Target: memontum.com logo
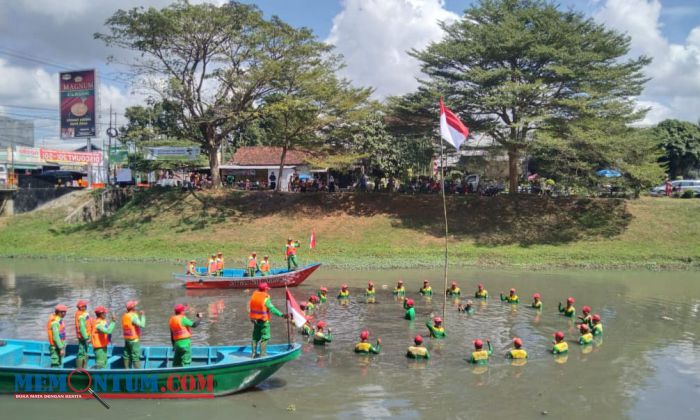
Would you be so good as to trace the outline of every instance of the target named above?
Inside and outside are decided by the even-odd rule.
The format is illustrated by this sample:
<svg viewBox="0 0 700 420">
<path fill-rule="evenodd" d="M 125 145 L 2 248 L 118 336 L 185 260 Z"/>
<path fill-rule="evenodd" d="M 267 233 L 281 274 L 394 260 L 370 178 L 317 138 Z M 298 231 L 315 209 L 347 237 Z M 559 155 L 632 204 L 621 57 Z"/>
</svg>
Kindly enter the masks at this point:
<svg viewBox="0 0 700 420">
<path fill-rule="evenodd" d="M 175 399 L 214 398 L 213 390 L 214 384 L 213 375 L 172 373 L 165 376 L 155 374 L 127 373 L 107 373 L 89 372 L 83 369 L 76 369 L 68 373 L 37 373 L 15 374 L 14 383 L 15 399 L 69 399 L 92 398 L 96 394 L 103 398 L 134 399 L 151 399 L 158 398 Z"/>
</svg>

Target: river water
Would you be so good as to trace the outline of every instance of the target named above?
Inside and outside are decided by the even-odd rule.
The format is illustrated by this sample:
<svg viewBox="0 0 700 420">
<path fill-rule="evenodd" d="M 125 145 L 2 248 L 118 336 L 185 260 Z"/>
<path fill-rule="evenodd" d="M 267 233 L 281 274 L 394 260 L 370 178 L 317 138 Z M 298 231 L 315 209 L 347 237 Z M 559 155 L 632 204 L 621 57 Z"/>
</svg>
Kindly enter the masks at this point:
<svg viewBox="0 0 700 420">
<path fill-rule="evenodd" d="M 492 296 L 471 317 L 457 312 L 454 301 L 449 301 L 446 316 L 448 338 L 442 341 L 425 340 L 433 358 L 427 362 L 408 361 L 404 355 L 415 334 L 428 332 L 424 324 L 432 314 L 441 314 L 443 298 L 439 292 L 432 300 L 416 295 L 423 278 L 430 279 L 435 290 L 442 291 L 441 270 L 337 271 L 322 268 L 292 292 L 301 302 L 322 285 L 328 286 L 333 296 L 343 282 L 350 285 L 351 299 L 345 306 L 332 299 L 318 310 L 316 317 L 327 321 L 334 334 L 334 341 L 324 348 L 305 343 L 301 358 L 288 364 L 256 390 L 213 400 L 110 400 L 113 409 L 106 411 L 93 400 L 27 401 L 1 395 L 2 417 L 10 419 L 61 418 L 177 418 L 218 419 L 241 418 L 432 418 L 530 418 L 605 419 L 700 418 L 700 272 L 567 271 L 516 271 L 452 270 L 448 279 L 457 281 L 465 294 L 472 295 L 476 284 L 482 281 Z M 101 304 L 121 315 L 125 301 L 137 298 L 148 319 L 142 343 L 163 345 L 169 342 L 167 323 L 174 303 L 186 303 L 205 314 L 205 322 L 195 331 L 193 344 L 247 343 L 251 332 L 245 309 L 250 292 L 233 290 L 188 292 L 169 278 L 178 267 L 157 264 L 60 262 L 40 260 L 0 260 L 0 338 L 45 339 L 45 322 L 54 305 L 62 302 L 70 307 L 67 329 L 71 338 L 73 305 L 80 297 L 89 300 L 91 309 Z M 585 350 L 573 342 L 579 337 L 571 323 L 556 312 L 557 302 L 574 295 L 577 309 L 587 304 L 603 317 L 604 339 Z M 495 349 L 489 368 L 469 366 L 466 361 L 475 338 L 490 339 Z M 357 356 L 351 351 L 362 328 L 383 339 L 381 355 L 369 357 Z M 400 303 L 390 293 L 397 279 L 403 279 L 416 305 L 417 321 L 405 321 Z M 526 366 L 513 366 L 503 357 L 514 335 L 523 338 L 529 357 Z M 549 352 L 553 332 L 563 330 L 571 344 L 568 358 L 555 360 Z M 499 303 L 497 293 L 515 286 L 522 301 L 518 307 Z M 368 305 L 362 293 L 369 279 L 378 286 L 377 303 Z M 273 342 L 286 342 L 286 329 L 283 320 L 273 319 Z M 531 294 L 541 292 L 545 308 L 540 314 L 529 308 Z M 272 291 L 273 301 L 280 310 L 284 307 L 283 290 Z M 116 343 L 122 343 L 119 328 L 112 337 Z M 292 338 L 305 342 L 297 333 Z"/>
</svg>

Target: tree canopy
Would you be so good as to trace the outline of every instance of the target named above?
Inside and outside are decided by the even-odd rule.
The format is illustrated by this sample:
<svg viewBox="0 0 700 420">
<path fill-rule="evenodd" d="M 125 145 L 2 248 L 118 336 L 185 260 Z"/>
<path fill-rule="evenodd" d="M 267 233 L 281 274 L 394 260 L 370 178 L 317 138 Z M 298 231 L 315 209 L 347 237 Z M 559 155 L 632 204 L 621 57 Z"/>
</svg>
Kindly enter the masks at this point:
<svg viewBox="0 0 700 420">
<path fill-rule="evenodd" d="M 562 11 L 553 3 L 542 0 L 482 0 L 466 10 L 463 18 L 452 24 L 442 24 L 446 36 L 441 41 L 430 44 L 426 49 L 410 53 L 420 61 L 427 78 L 421 81 L 419 91 L 398 100 L 394 107 L 405 115 L 424 116 L 428 114 L 437 115 L 437 98 L 443 95 L 447 104 L 465 120 L 473 131 L 486 132 L 506 149 L 509 159 L 510 192 L 517 191 L 518 161 L 538 132 L 565 133 L 571 123 L 586 121 L 600 125 L 611 119 L 627 124 L 640 118 L 644 113 L 634 111 L 634 97 L 641 93 L 645 79 L 641 69 L 651 61 L 645 57 L 623 59 L 629 53 L 630 37 L 609 29 L 576 11 Z"/>
<path fill-rule="evenodd" d="M 669 119 L 661 122 L 657 126 L 652 132 L 665 152 L 660 161 L 668 166 L 668 170 L 670 178 L 683 177 L 700 177 L 700 126 L 689 122 Z"/>
</svg>

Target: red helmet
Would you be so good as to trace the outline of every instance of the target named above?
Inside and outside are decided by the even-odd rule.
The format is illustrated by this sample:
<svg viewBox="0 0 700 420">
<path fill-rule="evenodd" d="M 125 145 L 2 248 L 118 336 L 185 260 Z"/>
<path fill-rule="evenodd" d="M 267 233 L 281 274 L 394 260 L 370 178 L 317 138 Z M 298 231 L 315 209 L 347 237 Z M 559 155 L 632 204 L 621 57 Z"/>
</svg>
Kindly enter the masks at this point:
<svg viewBox="0 0 700 420">
<path fill-rule="evenodd" d="M 61 304 L 59 304 L 55 306 L 55 311 L 62 312 L 67 312 L 68 310 L 68 309 L 65 305 Z"/>
<path fill-rule="evenodd" d="M 442 322 L 442 318 L 438 316 L 437 316 L 433 318 L 434 323 L 437 324 L 441 324 Z"/>
<path fill-rule="evenodd" d="M 542 296 L 538 293 L 536 293 L 533 295 L 533 299 L 540 299 L 541 297 Z"/>
<path fill-rule="evenodd" d="M 423 343 L 423 337 L 420 335 L 416 335 L 414 339 L 415 344 L 419 344 Z"/>
<path fill-rule="evenodd" d="M 425 279 L 423 281 L 424 284 L 429 283 L 429 280 Z"/>
<path fill-rule="evenodd" d="M 327 324 L 326 323 L 325 321 L 318 321 L 316 325 L 316 328 L 319 329 L 325 328 Z"/>
<path fill-rule="evenodd" d="M 367 340 L 369 337 L 369 331 L 365 330 L 362 330 L 360 334 L 360 339 L 363 340 Z"/>
<path fill-rule="evenodd" d="M 568 299 L 567 297 L 567 303 L 572 304 L 576 301 L 575 300 L 573 297 L 569 297 Z"/>
<path fill-rule="evenodd" d="M 369 281 L 368 284 L 368 286 L 374 286 L 374 283 L 371 281 Z"/>
<path fill-rule="evenodd" d="M 591 308 L 588 306 L 583 306 L 582 311 L 587 314 L 591 312 Z"/>
<path fill-rule="evenodd" d="M 304 302 L 303 302 L 299 304 L 300 308 L 300 309 L 305 310 L 306 310 L 307 306 L 308 305 Z"/>
<path fill-rule="evenodd" d="M 579 328 L 581 332 L 584 332 L 589 330 L 589 326 L 586 324 L 580 324 Z"/>
<path fill-rule="evenodd" d="M 481 283 L 479 283 L 478 286 L 479 289 L 483 289 L 484 287 L 485 286 Z"/>
<path fill-rule="evenodd" d="M 324 292 L 328 292 L 328 289 L 324 286 L 323 285 L 320 289 L 320 291 Z"/>
<path fill-rule="evenodd" d="M 82 299 L 77 301 L 76 306 L 77 308 L 86 307 L 88 306 L 88 302 L 86 300 L 82 300 Z"/>
<path fill-rule="evenodd" d="M 481 339 L 477 339 L 473 341 L 474 345 L 476 349 L 480 349 L 483 348 L 483 341 Z"/>
<path fill-rule="evenodd" d="M 178 304 L 174 305 L 174 312 L 177 314 L 183 313 L 186 310 L 187 306 L 182 304 Z"/>
<path fill-rule="evenodd" d="M 398 280 L 397 284 L 398 283 L 399 284 L 403 284 L 404 283 L 403 280 Z"/>
<path fill-rule="evenodd" d="M 268 284 L 269 283 L 263 282 L 258 285 L 258 290 L 262 292 L 269 290 L 270 288 Z"/>
<path fill-rule="evenodd" d="M 411 307 L 415 304 L 414 303 L 413 299 L 407 299 L 406 301 L 406 305 L 410 307 Z"/>
<path fill-rule="evenodd" d="M 523 343 L 522 339 L 516 337 L 516 338 L 513 339 L 513 343 L 515 347 L 519 348 L 522 347 Z"/>
<path fill-rule="evenodd" d="M 320 301 L 320 299 L 315 295 L 311 295 L 309 299 L 314 303 L 316 303 Z"/>
<path fill-rule="evenodd" d="M 516 289 L 514 288 L 512 288 L 508 291 L 511 293 L 515 293 L 516 291 Z"/>
<path fill-rule="evenodd" d="M 131 300 L 126 303 L 126 309 L 129 310 L 130 310 L 136 307 L 138 303 L 139 302 L 135 300 Z"/>
<path fill-rule="evenodd" d="M 600 322 L 601 320 L 601 318 L 599 314 L 594 314 L 592 318 L 593 321 L 596 322 Z"/>
<path fill-rule="evenodd" d="M 94 309 L 95 314 L 105 314 L 108 312 L 106 308 L 102 306 L 99 306 Z"/>
<path fill-rule="evenodd" d="M 456 281 L 452 281 L 451 284 L 453 286 L 457 286 L 457 285 Z"/>
<path fill-rule="evenodd" d="M 347 290 L 348 286 L 347 284 L 343 284 L 341 287 L 341 289 L 345 290 L 346 288 Z"/>
<path fill-rule="evenodd" d="M 558 340 L 563 340 L 564 338 L 564 333 L 561 331 L 557 331 L 554 335 L 555 339 Z"/>
</svg>

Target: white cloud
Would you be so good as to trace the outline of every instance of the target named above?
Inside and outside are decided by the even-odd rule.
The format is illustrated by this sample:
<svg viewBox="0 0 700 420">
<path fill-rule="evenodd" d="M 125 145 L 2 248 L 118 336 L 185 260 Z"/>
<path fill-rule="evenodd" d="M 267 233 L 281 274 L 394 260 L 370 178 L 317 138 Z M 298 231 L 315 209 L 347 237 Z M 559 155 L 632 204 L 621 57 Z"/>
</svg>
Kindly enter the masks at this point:
<svg viewBox="0 0 700 420">
<path fill-rule="evenodd" d="M 654 59 L 644 72 L 652 79 L 647 84 L 640 102 L 650 105 L 654 108 L 645 119 L 646 123 L 655 123 L 664 118 L 676 118 L 696 121 L 700 113 L 700 33 L 700 25 L 692 29 L 683 44 L 675 44 L 668 41 L 661 31 L 660 17 L 664 10 L 659 0 L 607 0 L 595 15 L 596 19 L 611 27 L 629 34 L 631 38 L 631 54 L 636 55 L 644 54 Z"/>
<path fill-rule="evenodd" d="M 343 73 L 358 86 L 369 86 L 375 88 L 375 96 L 380 98 L 410 92 L 417 87 L 416 77 L 420 75 L 419 63 L 405 52 L 411 49 L 422 49 L 431 42 L 440 40 L 444 33 L 439 26 L 439 21 L 453 21 L 459 16 L 445 9 L 443 0 L 343 0 L 343 10 L 334 18 L 332 29 L 327 41 L 336 46 L 336 50 L 344 56 L 347 65 Z"/>
</svg>

